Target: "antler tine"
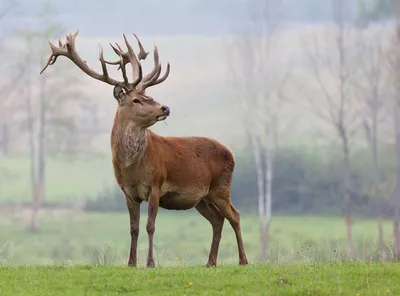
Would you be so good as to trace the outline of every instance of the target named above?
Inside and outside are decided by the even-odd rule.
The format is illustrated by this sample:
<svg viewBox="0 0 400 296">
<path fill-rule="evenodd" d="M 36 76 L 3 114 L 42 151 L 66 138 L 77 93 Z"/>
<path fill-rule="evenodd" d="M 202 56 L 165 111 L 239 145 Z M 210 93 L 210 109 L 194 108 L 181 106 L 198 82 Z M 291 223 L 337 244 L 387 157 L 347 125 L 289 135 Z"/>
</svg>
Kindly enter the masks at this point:
<svg viewBox="0 0 400 296">
<path fill-rule="evenodd" d="M 125 69 L 126 64 L 131 63 L 133 71 L 133 75 L 135 75 L 136 65 L 138 66 L 137 77 L 133 83 L 129 84 L 130 85 L 130 89 L 134 88 L 137 84 L 139 84 L 142 79 L 142 69 L 136 56 L 125 35 L 124 33 L 124 38 L 128 51 L 124 53 L 121 47 L 118 43 L 115 43 L 115 47 L 114 45 L 110 43 L 110 45 L 114 51 L 119 57 L 120 55 L 120 60 L 112 62 L 108 61 L 105 61 L 105 63 L 113 65 L 119 65 L 118 70 L 121 69 L 124 79 L 125 83 L 127 81 L 126 68 Z"/>
<path fill-rule="evenodd" d="M 119 51 L 124 58 L 125 58 L 124 63 L 124 65 L 128 63 L 129 63 L 129 58 L 126 57 L 126 55 L 124 55 L 123 51 L 119 44 L 117 42 L 116 45 L 118 48 L 118 50 L 113 48 L 115 50 Z M 116 70 L 118 70 L 122 67 L 120 67 Z"/>
<path fill-rule="evenodd" d="M 122 49 L 118 43 L 116 43 L 116 45 L 121 53 L 122 51 L 123 53 Z"/>
<path fill-rule="evenodd" d="M 110 43 L 110 45 L 114 51 L 118 56 L 121 56 L 121 51 L 120 51 L 117 49 Z M 114 62 L 106 61 L 105 60 L 106 64 L 115 65 L 120 65 L 120 60 Z"/>
<path fill-rule="evenodd" d="M 150 73 L 144 78 L 142 83 L 140 87 L 141 90 L 144 90 L 149 87 L 152 86 L 159 84 L 166 80 L 169 75 L 170 71 L 170 65 L 168 62 L 167 67 L 165 74 L 159 79 L 158 79 L 161 73 L 162 68 L 159 62 L 159 59 L 158 48 L 155 42 L 154 44 L 154 67 L 151 73 Z"/>
<path fill-rule="evenodd" d="M 67 42 L 66 44 L 67 46 L 69 42 L 71 44 L 71 46 L 75 46 L 75 40 L 77 36 L 79 33 L 79 28 L 76 32 L 71 34 L 71 33 L 66 36 Z"/>
<path fill-rule="evenodd" d="M 127 77 L 125 64 L 122 56 L 121 54 L 120 63 L 119 69 L 121 69 L 121 70 L 125 84 L 128 85 L 129 85 L 128 77 Z"/>
<path fill-rule="evenodd" d="M 146 81 L 143 78 L 143 82 L 141 86 L 141 90 L 142 88 L 143 90 L 152 85 L 158 78 L 161 72 L 163 66 L 159 65 L 158 66 L 156 69 L 156 73 Z"/>
<path fill-rule="evenodd" d="M 104 59 L 103 53 L 103 49 L 101 45 L 99 44 L 98 43 L 99 49 L 99 59 L 101 63 L 103 74 L 104 76 L 108 76 L 108 71 L 106 65 L 106 63 Z"/>
<path fill-rule="evenodd" d="M 162 77 L 150 85 L 148 86 L 154 86 L 161 83 L 167 79 L 169 75 L 170 71 L 170 65 L 171 64 L 167 63 L 167 67 L 166 71 Z"/>
<path fill-rule="evenodd" d="M 108 72 L 107 70 L 106 63 L 109 64 L 119 64 L 121 69 L 123 78 L 124 80 L 124 84 L 120 84 L 126 87 L 125 88 L 125 89 L 130 91 L 129 82 L 126 73 L 126 71 L 124 59 L 122 52 L 121 52 L 117 50 L 115 51 L 118 56 L 119 54 L 120 60 L 116 62 L 109 62 L 104 60 L 103 51 L 102 47 L 99 43 L 100 52 L 99 57 L 104 75 L 108 76 Z"/>
<path fill-rule="evenodd" d="M 147 75 L 143 78 L 143 82 L 144 84 L 151 80 L 161 69 L 161 65 L 159 63 L 159 59 L 158 48 L 155 42 L 154 45 L 154 55 L 153 53 L 154 65 L 153 70 Z"/>
<path fill-rule="evenodd" d="M 130 85 L 134 88 L 141 82 L 143 75 L 142 68 L 139 62 L 138 61 L 139 65 L 138 72 L 138 76 L 136 80 Z"/>
<path fill-rule="evenodd" d="M 134 81 L 129 85 L 133 88 L 135 88 L 142 80 L 142 68 L 140 62 L 134 52 L 132 48 L 127 39 L 125 34 L 123 34 L 124 40 L 127 47 L 128 51 L 129 52 L 125 53 L 128 57 L 131 64 L 134 78 Z M 135 71 L 137 75 L 135 80 Z"/>
<path fill-rule="evenodd" d="M 145 51 L 143 46 L 140 40 L 136 34 L 132 34 L 134 35 L 136 39 L 140 50 L 138 56 L 137 56 L 139 60 L 145 60 L 146 58 L 149 53 Z"/>
<path fill-rule="evenodd" d="M 122 50 L 118 44 L 116 42 L 116 44 L 119 49 L 115 48 L 110 42 L 110 45 L 116 54 L 121 57 L 121 55 L 123 59 L 123 63 L 124 67 L 128 62 L 129 64 L 129 59 L 127 57 L 122 51 Z M 106 64 L 115 65 L 119 65 L 119 66 L 117 70 L 120 70 L 121 68 L 121 60 L 118 60 L 113 62 L 107 61 L 105 61 Z"/>
<path fill-rule="evenodd" d="M 114 86 L 120 85 L 126 89 L 130 89 L 130 86 L 124 76 L 124 81 L 119 81 L 109 77 L 106 65 L 106 61 L 104 60 L 102 47 L 99 44 L 99 59 L 101 63 L 103 73 L 101 74 L 91 69 L 86 63 L 79 55 L 76 50 L 75 45 L 75 38 L 80 33 L 78 29 L 74 34 L 68 34 L 66 37 L 67 41 L 63 45 L 60 39 L 58 43 L 60 47 L 57 47 L 49 41 L 49 43 L 51 50 L 51 54 L 47 60 L 46 64 L 40 73 L 46 70 L 49 65 L 53 65 L 58 57 L 59 56 L 64 56 L 69 59 L 84 72 L 88 75 L 93 78 Z"/>
<path fill-rule="evenodd" d="M 48 42 L 50 46 L 51 52 L 51 53 L 47 60 L 47 61 L 44 67 L 40 72 L 41 75 L 45 70 L 46 70 L 49 65 L 53 65 L 56 61 L 58 56 L 67 54 L 67 51 L 62 48 L 61 46 L 58 48 L 55 46 L 49 41 Z"/>
<path fill-rule="evenodd" d="M 161 73 L 162 67 L 160 64 L 157 68 L 157 71 L 153 77 L 149 81 L 150 84 L 157 80 Z"/>
<path fill-rule="evenodd" d="M 119 65 L 118 69 L 117 70 L 121 69 L 125 84 L 128 85 L 129 85 L 129 83 L 126 72 L 126 67 L 124 66 L 130 62 L 126 52 L 125 54 L 117 42 L 116 45 L 119 48 L 117 48 L 110 43 L 110 45 L 114 51 L 120 58 L 118 61 L 113 62 L 105 61 L 105 63 L 113 65 Z"/>
</svg>

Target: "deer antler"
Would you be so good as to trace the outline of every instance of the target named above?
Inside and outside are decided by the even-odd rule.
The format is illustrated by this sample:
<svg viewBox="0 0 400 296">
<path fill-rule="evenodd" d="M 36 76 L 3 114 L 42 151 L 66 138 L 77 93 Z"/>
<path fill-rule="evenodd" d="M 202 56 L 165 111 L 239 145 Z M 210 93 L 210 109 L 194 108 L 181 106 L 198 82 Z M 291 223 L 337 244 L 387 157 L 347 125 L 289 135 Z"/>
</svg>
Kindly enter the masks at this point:
<svg viewBox="0 0 400 296">
<path fill-rule="evenodd" d="M 137 87 L 142 91 L 151 86 L 157 85 L 158 84 L 166 80 L 169 75 L 170 69 L 170 65 L 171 64 L 167 63 L 167 69 L 164 75 L 159 80 L 158 77 L 160 76 L 162 68 L 161 64 L 159 63 L 159 59 L 158 48 L 155 42 L 154 44 L 154 55 L 153 53 L 154 61 L 154 65 L 153 69 L 149 74 L 144 77 L 142 83 Z M 134 36 L 138 39 L 136 35 Z"/>
<path fill-rule="evenodd" d="M 99 58 L 102 68 L 102 74 L 99 73 L 91 69 L 87 64 L 79 55 L 76 50 L 75 43 L 75 38 L 80 33 L 78 29 L 74 34 L 70 34 L 66 36 L 67 41 L 64 45 L 59 39 L 59 46 L 57 47 L 49 41 L 49 43 L 51 50 L 51 54 L 47 60 L 46 64 L 39 74 L 41 74 L 46 70 L 48 66 L 54 64 L 59 56 L 65 56 L 78 66 L 81 70 L 91 77 L 114 86 L 119 85 L 127 91 L 131 91 L 142 81 L 142 68 L 140 63 L 127 40 L 125 34 L 123 35 L 128 51 L 124 53 L 118 45 L 118 49 L 112 46 L 115 52 L 119 55 L 120 59 L 118 62 L 108 62 L 104 60 L 102 47 L 99 44 Z M 108 75 L 108 70 L 106 64 L 119 64 L 123 75 L 124 81 L 119 81 L 112 78 Z M 125 67 L 127 63 L 131 64 L 133 69 L 134 81 L 129 83 L 126 75 L 126 71 Z M 145 58 L 146 53 L 142 50 L 139 55 L 143 58 Z"/>
<path fill-rule="evenodd" d="M 140 60 L 145 60 L 147 56 L 149 53 L 145 51 L 142 44 L 136 35 L 134 34 L 138 43 L 138 44 L 140 51 L 137 57 Z M 119 55 L 122 53 L 122 50 L 118 43 L 116 43 L 116 47 L 114 47 L 110 42 L 110 45 L 113 49 L 116 54 Z M 112 62 L 106 61 L 105 60 L 106 64 L 115 65 L 119 65 L 118 71 L 119 70 L 121 69 L 121 63 L 119 59 L 118 61 Z M 127 53 L 125 53 L 121 56 L 123 56 L 123 65 L 125 65 L 129 63 L 129 60 L 127 56 Z M 124 37 L 126 40 L 125 36 Z"/>
<path fill-rule="evenodd" d="M 99 58 L 103 73 L 101 74 L 91 69 L 84 60 L 83 61 L 75 49 L 75 39 L 79 32 L 79 29 L 73 34 L 66 35 L 67 40 L 64 45 L 59 39 L 59 46 L 57 47 L 49 41 L 51 52 L 46 64 L 39 74 L 43 73 L 49 65 L 53 65 L 59 56 L 65 56 L 78 66 L 81 70 L 91 77 L 114 86 L 119 85 L 129 92 L 136 88 L 141 91 L 143 91 L 147 88 L 158 84 L 164 81 L 168 77 L 170 70 L 170 66 L 168 62 L 166 73 L 159 79 L 158 79 L 161 72 L 161 66 L 159 62 L 158 48 L 154 43 L 154 68 L 149 74 L 144 77 L 143 76 L 140 60 L 145 60 L 149 53 L 145 51 L 140 39 L 134 34 L 140 50 L 138 55 L 136 56 L 124 33 L 123 36 L 127 49 L 125 53 L 118 44 L 114 45 L 110 44 L 115 53 L 121 58 L 117 61 L 110 62 L 104 59 L 102 46 L 99 43 Z M 118 65 L 123 77 L 123 81 L 119 81 L 112 78 L 108 75 L 108 70 L 106 64 L 114 65 Z M 126 65 L 131 63 L 133 74 L 133 81 L 131 84 L 128 80 L 126 72 Z"/>
<path fill-rule="evenodd" d="M 154 66 L 152 71 L 144 77 L 140 84 L 136 87 L 141 91 L 143 91 L 148 87 L 156 85 L 166 80 L 169 75 L 170 69 L 170 65 L 168 62 L 166 72 L 162 78 L 158 79 L 161 73 L 162 67 L 159 62 L 159 58 L 158 47 L 154 42 L 154 52 L 153 56 L 154 60 Z M 133 34 L 137 41 L 140 51 L 138 55 L 139 60 L 146 58 L 149 53 L 145 51 L 143 46 L 140 40 L 136 34 Z M 122 48 L 117 44 L 118 49 L 111 44 L 110 45 L 119 56 Z M 120 65 L 119 70 L 120 68 L 123 73 L 124 71 L 121 66 L 120 61 L 110 62 L 105 62 L 113 65 Z M 124 60 L 123 64 L 125 65 L 128 61 L 124 55 Z"/>
</svg>

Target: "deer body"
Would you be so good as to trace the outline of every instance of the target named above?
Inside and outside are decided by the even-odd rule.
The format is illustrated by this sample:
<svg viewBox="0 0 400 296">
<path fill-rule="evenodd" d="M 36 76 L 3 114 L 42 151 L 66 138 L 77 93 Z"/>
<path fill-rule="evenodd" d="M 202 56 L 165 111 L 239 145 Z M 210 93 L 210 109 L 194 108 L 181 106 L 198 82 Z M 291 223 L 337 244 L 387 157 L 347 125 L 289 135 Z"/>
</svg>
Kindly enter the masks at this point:
<svg viewBox="0 0 400 296">
<path fill-rule="evenodd" d="M 111 138 L 114 170 L 117 181 L 123 191 L 130 199 L 138 201 L 148 201 L 153 184 L 158 184 L 160 197 L 159 206 L 166 209 L 177 210 L 186 210 L 192 208 L 201 200 L 206 197 L 213 185 L 223 185 L 229 187 L 234 167 L 234 158 L 230 150 L 216 141 L 208 138 L 198 137 L 164 137 L 157 135 L 149 130 L 141 130 L 131 126 L 120 127 L 121 123 L 115 122 Z"/>
<path fill-rule="evenodd" d="M 50 65 L 54 64 L 58 56 L 65 56 L 75 63 L 83 72 L 96 79 L 115 86 L 113 93 L 118 104 L 111 135 L 112 162 L 116 181 L 125 195 L 130 218 L 131 245 L 128 265 L 137 266 L 137 246 L 140 216 L 140 204 L 145 200 L 148 204 L 148 217 L 146 227 L 148 235 L 148 246 L 147 267 L 154 267 L 153 248 L 153 238 L 155 231 L 155 221 L 159 207 L 171 210 L 186 210 L 195 207 L 198 212 L 210 222 L 213 230 L 213 237 L 207 266 L 216 266 L 218 251 L 224 220 L 227 219 L 235 232 L 238 246 L 240 265 L 247 265 L 247 261 L 240 226 L 240 215 L 230 201 L 230 189 L 235 162 L 231 150 L 213 139 L 202 137 L 163 137 L 152 132 L 149 128 L 157 122 L 164 120 L 171 114 L 169 108 L 157 102 L 145 93 L 146 88 L 159 84 L 168 78 L 170 68 L 168 63 L 165 75 L 160 78 L 161 68 L 156 45 L 154 51 L 154 69 L 143 78 L 140 60 L 144 60 L 148 54 L 135 34 L 140 50 L 137 56 L 123 34 L 128 51 L 124 53 L 118 44 L 112 47 L 121 60 L 113 62 L 105 62 L 101 46 L 99 58 L 102 66 L 102 74 L 93 71 L 77 54 L 75 46 L 75 39 L 79 31 L 67 36 L 67 42 L 57 47 L 50 43 L 52 52 L 42 72 Z M 119 65 L 124 81 L 118 81 L 109 77 L 106 64 Z M 129 83 L 125 68 L 128 63 L 132 66 L 134 81 Z"/>
</svg>

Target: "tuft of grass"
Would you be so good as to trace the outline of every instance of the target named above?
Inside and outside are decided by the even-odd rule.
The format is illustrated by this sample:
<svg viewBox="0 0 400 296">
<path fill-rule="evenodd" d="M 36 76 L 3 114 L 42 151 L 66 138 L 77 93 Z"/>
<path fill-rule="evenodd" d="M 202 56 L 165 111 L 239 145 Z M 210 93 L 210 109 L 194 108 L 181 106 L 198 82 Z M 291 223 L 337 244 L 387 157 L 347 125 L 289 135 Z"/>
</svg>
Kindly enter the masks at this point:
<svg viewBox="0 0 400 296">
<path fill-rule="evenodd" d="M 113 265 L 115 262 L 117 257 L 117 253 L 115 249 L 111 245 L 107 244 L 104 248 L 95 247 L 90 254 L 91 262 L 92 264 L 96 266 L 100 266 Z"/>
<path fill-rule="evenodd" d="M 396 264 L 343 263 L 345 264 L 336 264 L 249 265 L 245 267 L 231 266 L 222 266 L 215 268 L 205 268 L 200 266 L 186 267 L 160 267 L 155 269 L 131 268 L 124 266 L 109 266 L 105 267 L 85 265 L 70 266 L 66 265 L 61 265 L 26 267 L 0 267 L 0 295 L 17 295 L 21 296 L 50 295 L 186 295 L 334 295 L 400 295 L 399 269 Z"/>
</svg>

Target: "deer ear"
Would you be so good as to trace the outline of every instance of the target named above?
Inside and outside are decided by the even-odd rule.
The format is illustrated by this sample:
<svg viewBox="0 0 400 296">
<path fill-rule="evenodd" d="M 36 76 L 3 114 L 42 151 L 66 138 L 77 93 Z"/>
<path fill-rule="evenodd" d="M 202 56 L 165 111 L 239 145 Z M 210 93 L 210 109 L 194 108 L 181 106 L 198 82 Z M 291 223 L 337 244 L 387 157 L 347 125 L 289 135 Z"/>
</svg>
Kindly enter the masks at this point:
<svg viewBox="0 0 400 296">
<path fill-rule="evenodd" d="M 126 95 L 125 91 L 124 90 L 121 86 L 118 85 L 114 87 L 113 94 L 115 98 L 118 102 L 122 102 L 124 99 Z"/>
</svg>

